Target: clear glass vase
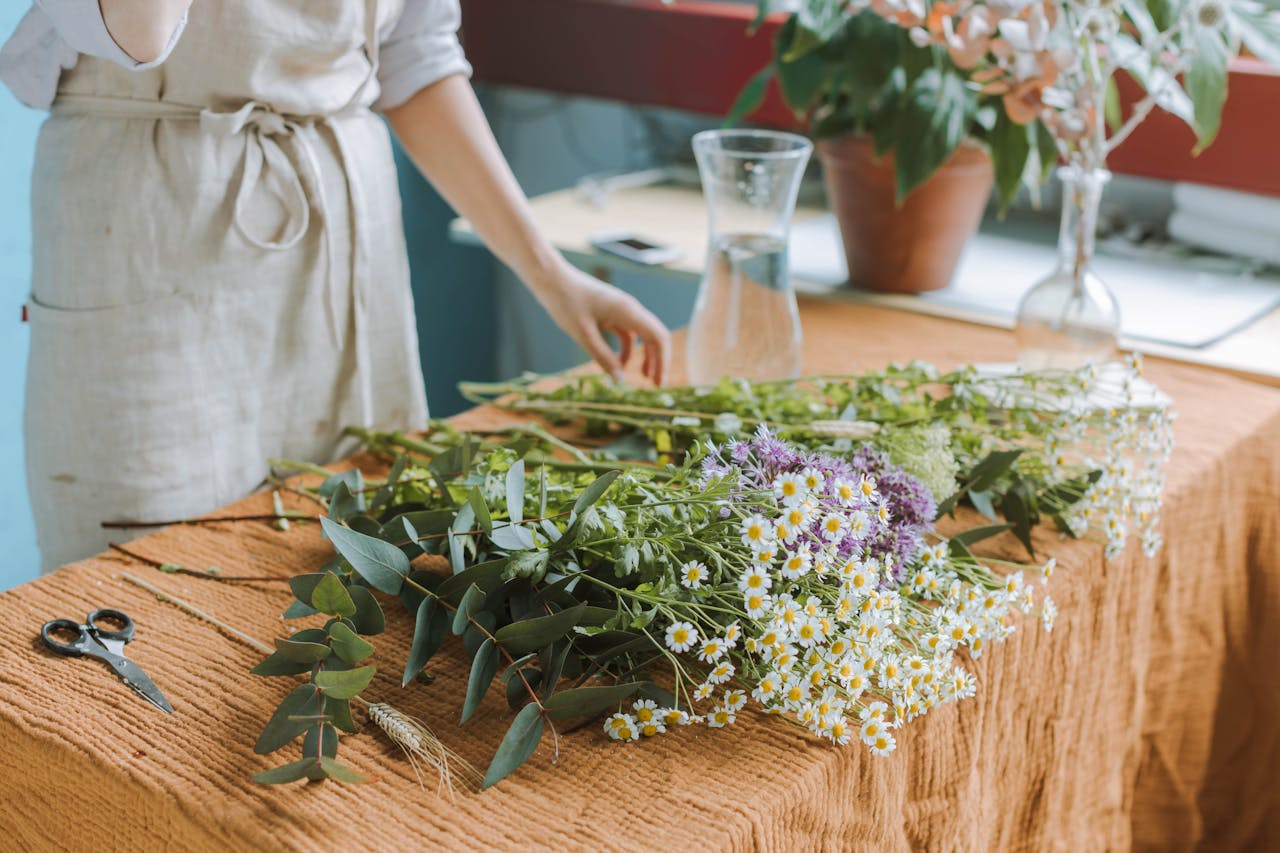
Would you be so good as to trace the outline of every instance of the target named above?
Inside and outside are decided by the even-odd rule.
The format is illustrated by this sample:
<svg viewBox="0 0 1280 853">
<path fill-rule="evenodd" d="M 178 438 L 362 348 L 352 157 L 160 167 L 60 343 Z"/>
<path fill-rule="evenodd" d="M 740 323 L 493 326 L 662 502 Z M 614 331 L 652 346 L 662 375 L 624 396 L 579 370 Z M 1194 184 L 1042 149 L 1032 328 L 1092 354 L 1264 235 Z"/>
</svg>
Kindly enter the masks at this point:
<svg viewBox="0 0 1280 853">
<path fill-rule="evenodd" d="M 1111 291 L 1092 269 L 1099 203 L 1110 173 L 1103 169 L 1085 169 L 1064 165 L 1057 173 L 1062 185 L 1063 203 L 1057 268 L 1024 295 L 1019 306 L 1015 330 L 1020 365 L 1029 371 L 1050 368 L 1072 369 L 1113 359 L 1117 349 L 1120 324 L 1119 306 Z"/>
<path fill-rule="evenodd" d="M 693 146 L 708 211 L 709 240 L 705 272 L 700 285 L 687 335 L 687 379 L 693 385 L 710 385 L 725 376 L 757 380 L 797 378 L 801 368 L 802 333 L 795 294 L 790 281 L 787 246 L 799 183 L 813 148 L 808 139 L 793 134 L 755 130 L 712 130 L 694 135 Z"/>
</svg>

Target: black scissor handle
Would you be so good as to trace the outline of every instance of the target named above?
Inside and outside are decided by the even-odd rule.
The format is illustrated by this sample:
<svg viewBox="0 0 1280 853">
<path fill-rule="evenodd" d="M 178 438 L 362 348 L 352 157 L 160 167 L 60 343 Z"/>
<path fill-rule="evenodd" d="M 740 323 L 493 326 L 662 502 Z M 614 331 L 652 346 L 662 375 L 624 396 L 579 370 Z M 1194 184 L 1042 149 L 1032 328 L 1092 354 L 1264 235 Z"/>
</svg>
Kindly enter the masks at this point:
<svg viewBox="0 0 1280 853">
<path fill-rule="evenodd" d="M 42 625 L 40 634 L 43 641 L 49 649 L 57 654 L 74 657 L 85 655 L 86 645 L 92 641 L 83 625 L 68 619 L 55 619 L 47 622 Z M 62 632 L 75 635 L 76 639 L 69 642 L 56 637 L 54 632 Z"/>
<path fill-rule="evenodd" d="M 93 610 L 86 618 L 85 626 L 100 639 L 109 640 L 116 640 L 128 643 L 134 638 L 135 630 L 135 625 L 131 617 L 119 610 L 107 608 Z M 104 627 L 98 623 L 102 621 L 120 624 L 119 628 Z"/>
</svg>

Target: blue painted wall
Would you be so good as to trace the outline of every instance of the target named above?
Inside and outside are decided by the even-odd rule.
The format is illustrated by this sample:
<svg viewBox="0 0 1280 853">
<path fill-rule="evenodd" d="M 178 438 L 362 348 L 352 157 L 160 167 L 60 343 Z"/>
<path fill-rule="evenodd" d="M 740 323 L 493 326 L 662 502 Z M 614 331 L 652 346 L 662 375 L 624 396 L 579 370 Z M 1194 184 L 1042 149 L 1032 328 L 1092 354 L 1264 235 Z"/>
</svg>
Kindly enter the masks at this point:
<svg viewBox="0 0 1280 853">
<path fill-rule="evenodd" d="M 29 181 L 36 134 L 44 114 L 23 108 L 4 88 L 0 87 L 0 282 L 0 548 L 5 556 L 0 562 L 0 590 L 36 577 L 38 570 L 38 557 L 25 481 L 22 435 L 23 392 L 29 335 L 26 326 L 20 322 L 20 311 L 29 293 L 30 257 Z M 10 33 L 26 8 L 26 3 L 0 3 L 0 39 Z"/>
</svg>

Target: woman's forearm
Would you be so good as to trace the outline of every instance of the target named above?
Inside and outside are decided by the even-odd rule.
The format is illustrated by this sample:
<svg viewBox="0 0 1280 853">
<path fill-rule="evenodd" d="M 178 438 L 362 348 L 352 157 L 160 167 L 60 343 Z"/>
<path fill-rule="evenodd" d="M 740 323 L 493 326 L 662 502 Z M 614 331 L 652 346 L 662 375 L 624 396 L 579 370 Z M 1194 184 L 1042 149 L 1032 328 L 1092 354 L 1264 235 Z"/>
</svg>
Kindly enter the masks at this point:
<svg viewBox="0 0 1280 853">
<path fill-rule="evenodd" d="M 387 118 L 408 155 L 453 208 L 468 219 L 484 243 L 542 299 L 564 260 L 537 230 L 526 198 L 497 144 L 467 78 L 455 74 L 426 87 L 401 106 L 387 112 Z"/>
<path fill-rule="evenodd" d="M 138 62 L 152 62 L 163 54 L 179 23 L 191 4 L 192 0 L 99 0 L 99 7 L 106 27 L 112 38 L 123 51 Z"/>
</svg>

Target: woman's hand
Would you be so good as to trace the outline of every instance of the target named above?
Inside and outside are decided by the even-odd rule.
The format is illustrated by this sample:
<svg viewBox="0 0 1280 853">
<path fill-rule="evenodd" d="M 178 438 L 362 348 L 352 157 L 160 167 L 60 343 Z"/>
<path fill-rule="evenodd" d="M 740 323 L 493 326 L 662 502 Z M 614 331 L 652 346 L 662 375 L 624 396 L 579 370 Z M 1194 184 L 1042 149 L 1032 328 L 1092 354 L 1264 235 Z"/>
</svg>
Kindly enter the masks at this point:
<svg viewBox="0 0 1280 853">
<path fill-rule="evenodd" d="M 404 104 L 388 111 L 386 115 L 407 153 L 456 210 L 467 217 L 488 247 L 522 279 L 562 329 L 583 346 L 604 369 L 617 378 L 631 354 L 637 337 L 644 343 L 642 372 L 655 383 L 661 383 L 668 365 L 670 338 L 661 322 L 629 295 L 591 277 L 571 266 L 537 229 L 528 202 L 501 153 L 467 79 L 458 74 L 443 79 L 419 91 Z M 618 336 L 621 353 L 615 353 L 606 342 L 605 332 Z"/>
<path fill-rule="evenodd" d="M 555 322 L 572 338 L 579 343 L 600 366 L 615 379 L 619 379 L 631 356 L 636 338 L 643 344 L 642 373 L 656 385 L 662 385 L 669 360 L 670 334 L 661 321 L 630 295 L 579 270 L 568 263 L 564 262 L 555 266 L 550 276 L 542 281 L 528 283 Z M 612 333 L 619 340 L 620 352 L 615 352 L 605 338 L 605 333 Z"/>
</svg>

